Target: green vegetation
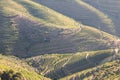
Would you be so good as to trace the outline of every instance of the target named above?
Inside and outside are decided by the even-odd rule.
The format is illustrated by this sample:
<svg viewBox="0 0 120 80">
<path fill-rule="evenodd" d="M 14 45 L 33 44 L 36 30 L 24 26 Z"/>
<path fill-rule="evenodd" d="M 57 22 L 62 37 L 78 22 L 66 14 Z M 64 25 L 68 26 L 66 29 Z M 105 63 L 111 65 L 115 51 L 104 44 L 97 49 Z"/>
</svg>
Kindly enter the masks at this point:
<svg viewBox="0 0 120 80">
<path fill-rule="evenodd" d="M 119 68 L 120 64 L 120 59 L 116 60 L 113 61 L 109 62 L 108 62 L 102 65 L 89 69 L 76 73 L 61 79 L 59 80 L 64 80 L 68 79 L 69 80 L 74 79 L 77 80 L 75 79 L 80 80 L 86 80 L 90 79 L 99 80 L 119 80 L 120 78 L 120 66 Z"/>
<path fill-rule="evenodd" d="M 52 10 L 51 9 L 44 6 L 40 4 L 38 4 L 32 1 L 24 1 L 26 0 L 20 1 L 17 0 L 15 1 L 21 4 L 28 10 L 31 15 L 38 18 L 43 20 L 44 21 L 48 24 L 51 23 L 57 26 L 57 24 L 59 29 L 61 25 L 62 28 L 67 28 L 65 27 L 70 28 L 80 27 L 75 25 L 76 23 L 78 23 L 73 20 L 63 15 Z"/>
<path fill-rule="evenodd" d="M 84 24 L 94 27 L 98 28 L 107 32 L 111 33 L 115 35 L 118 30 L 119 33 L 119 26 L 118 28 L 119 24 L 119 20 L 118 16 L 119 18 L 118 12 L 119 14 L 119 8 L 118 10 L 119 6 L 119 1 L 117 0 L 113 2 L 112 0 L 107 1 L 101 0 L 89 1 L 91 0 L 61 0 L 57 1 L 51 0 L 47 0 L 43 1 L 39 0 L 31 0 L 36 2 L 38 2 L 36 3 L 42 4 L 50 8 L 59 12 L 76 20 Z"/>
<path fill-rule="evenodd" d="M 34 20 L 38 22 L 43 23 L 45 25 L 52 26 L 60 28 L 75 28 L 79 26 L 75 25 L 77 22 L 76 22 L 72 19 L 65 16 L 50 9 L 42 5 L 41 5 L 29 0 L 24 0 L 20 1 L 16 0 L 8 0 L 8 1 L 7 5 L 6 2 L 3 0 L 0 2 L 1 5 L 2 3 L 1 7 L 3 7 L 5 13 L 6 12 L 8 14 L 13 15 L 17 14 L 18 15 L 29 18 L 29 19 Z M 12 6 L 13 5 L 15 6 Z"/>
<path fill-rule="evenodd" d="M 11 18 L 7 17 L 5 13 L 3 11 L 2 13 L 2 8 L 0 8 L 0 52 L 3 53 L 7 54 L 11 54 L 12 50 L 13 52 L 13 47 L 18 37 L 18 31 L 17 30 L 14 22 Z"/>
<path fill-rule="evenodd" d="M 23 76 L 22 77 L 21 73 L 14 73 L 14 71 L 12 70 L 8 70 L 10 71 L 3 71 L 3 73 L 0 73 L 1 80 L 25 80 Z"/>
<path fill-rule="evenodd" d="M 49 53 L 69 53 L 83 51 L 97 50 L 102 49 L 100 50 L 105 49 L 106 49 L 112 46 L 108 45 L 110 39 L 111 40 L 112 40 L 112 36 L 108 34 L 103 32 L 103 34 L 107 35 L 104 37 L 106 38 L 101 37 L 103 36 L 101 35 L 99 30 L 89 27 L 84 27 L 79 33 L 79 31 L 67 33 L 66 33 L 65 37 L 64 34 L 65 32 L 69 32 L 69 28 L 68 30 L 64 30 L 59 33 L 60 32 L 55 32 L 56 30 L 60 31 L 59 29 L 51 30 L 52 29 L 45 29 L 45 27 L 43 32 L 42 30 L 43 29 L 35 26 L 34 28 L 29 26 L 30 25 L 24 25 L 29 27 L 28 28 L 24 28 L 25 32 L 24 30 L 25 34 L 23 36 L 21 33 L 21 35 L 23 39 L 19 39 L 19 41 L 17 45 L 17 46 L 21 46 L 17 49 L 21 48 L 26 51 L 28 51 L 25 53 L 28 53 L 28 56 L 33 56 L 33 55 L 35 56 L 40 54 Z M 44 37 L 46 37 L 49 41 L 46 42 Z M 58 35 L 54 37 L 51 36 L 54 36 L 54 32 Z M 46 30 L 48 32 L 47 34 L 44 32 Z M 31 37 L 32 34 L 35 37 Z M 32 30 L 28 30 L 32 28 L 33 30 Z M 38 35 L 39 33 L 39 36 L 36 36 L 36 34 Z M 67 37 L 68 37 L 68 39 L 64 39 Z M 36 30 L 33 29 L 38 29 Z M 94 47 L 89 47 L 92 46 Z M 76 30 L 78 30 L 77 28 Z M 72 29 L 71 31 L 73 31 Z M 54 31 L 52 32 L 50 31 Z M 64 37 L 61 37 L 62 36 Z M 101 47 L 102 46 L 104 47 Z M 29 55 L 30 54 L 32 55 Z"/>
<path fill-rule="evenodd" d="M 20 0 L 22 1 L 14 0 L 8 0 L 8 3 L 7 3 L 3 0 L 2 0 L 0 8 L 1 8 L 1 16 L 2 21 L 1 26 L 3 29 L 5 29 L 0 32 L 7 30 L 10 32 L 6 31 L 5 35 L 10 35 L 10 37 L 4 38 L 1 39 L 1 52 L 3 53 L 7 53 L 10 52 L 15 55 L 21 57 L 27 57 L 34 56 L 47 53 L 71 53 L 85 51 L 89 51 L 98 50 L 107 49 L 111 48 L 110 41 L 114 40 L 113 39 L 113 36 L 109 34 L 94 28 L 80 24 L 75 21 L 74 20 L 67 17 L 42 5 L 30 0 Z M 5 26 L 7 26 L 7 29 L 6 27 L 2 27 L 5 24 Z M 5 42 L 2 42 L 2 41 L 6 41 L 6 43 Z M 2 52 L 6 50 L 6 52 Z M 10 28 L 8 27 L 13 26 Z M 1 34 L 2 36 L 4 35 L 2 34 Z M 7 25 L 8 24 L 9 24 L 11 25 Z M 8 43 L 9 41 L 9 44 L 7 44 Z M 5 21 L 4 19 L 5 17 Z"/>
<path fill-rule="evenodd" d="M 39 70 L 40 73 L 44 75 L 53 79 L 56 78 L 56 79 L 67 76 L 68 75 L 73 74 L 77 72 L 82 71 L 86 69 L 88 69 L 100 64 L 102 63 L 100 62 L 104 62 L 103 61 L 111 56 L 112 56 L 112 50 L 100 50 L 102 51 L 98 51 L 86 52 L 81 53 L 77 52 L 79 53 L 67 54 L 48 54 L 40 56 L 29 58 L 27 60 L 28 63 Z M 86 59 L 86 55 L 89 54 L 89 58 L 88 56 L 89 59 Z"/>
<path fill-rule="evenodd" d="M 120 19 L 119 17 L 120 17 L 118 13 L 119 13 L 119 1 L 117 0 L 113 1 L 113 0 L 106 1 L 102 0 L 97 0 L 95 1 L 91 0 L 93 1 L 87 0 L 82 0 L 85 2 L 90 5 L 91 5 L 100 11 L 101 11 L 110 18 L 111 18 L 111 19 L 115 26 L 114 25 L 114 29 L 116 29 L 115 35 L 120 36 L 119 33 L 120 35 L 119 31 L 120 31 L 119 25 L 120 25 L 119 21 Z M 105 29 L 105 27 L 102 28 Z M 107 5 L 106 6 L 106 4 L 107 4 Z M 108 30 L 108 32 L 109 32 L 109 31 Z"/>
<path fill-rule="evenodd" d="M 117 37 L 100 30 L 93 28 L 94 27 L 84 25 L 76 21 L 75 20 L 55 11 L 41 4 L 36 2 L 33 0 L 1 0 L 0 3 L 0 53 L 8 55 L 6 56 L 0 55 L 0 79 L 3 80 L 7 79 L 8 80 L 50 80 L 50 79 L 43 77 L 45 76 L 53 79 L 54 80 L 59 79 L 64 80 L 68 79 L 69 80 L 74 79 L 79 80 L 79 79 L 83 80 L 92 79 L 98 80 L 103 79 L 103 80 L 110 79 L 119 79 L 120 75 L 119 76 L 120 70 L 119 66 L 120 62 L 118 54 L 117 59 L 113 60 L 114 54 L 116 52 L 111 49 L 114 48 L 119 45 L 118 44 L 116 40 L 120 39 Z M 83 7 L 85 7 L 95 13 L 102 21 L 104 23 L 111 29 L 112 29 L 111 32 L 115 33 L 114 23 L 112 21 L 107 15 L 81 0 L 75 0 L 75 2 Z M 23 57 L 27 59 L 24 59 L 27 63 L 16 58 L 17 57 L 10 56 L 10 54 L 12 55 L 19 56 L 22 60 L 22 56 Z M 26 64 L 28 63 L 30 65 L 34 67 L 34 69 Z M 37 57 L 32 57 L 35 56 Z"/>
<path fill-rule="evenodd" d="M 91 5 L 90 5 L 85 2 L 83 1 L 85 0 L 75 0 L 77 3 L 83 6 L 84 6 L 90 10 L 97 14 L 104 24 L 105 23 L 108 27 L 109 31 L 113 34 L 115 34 L 116 33 L 115 26 L 111 18 L 107 17 L 109 16 L 105 14 L 101 11 L 97 9 Z"/>
<path fill-rule="evenodd" d="M 11 78 L 11 77 L 15 79 L 12 80 L 44 80 L 42 79 L 46 80 L 50 80 L 36 73 L 34 69 L 31 67 L 27 65 L 28 64 L 22 61 L 17 58 L 10 56 L 6 56 L 8 57 L 0 55 L 0 68 L 1 80 L 5 80 L 3 79 L 5 74 L 7 76 L 9 76 L 5 78 Z M 8 80 L 10 79 L 6 79 Z M 20 78 L 22 79 L 19 79 Z"/>
</svg>

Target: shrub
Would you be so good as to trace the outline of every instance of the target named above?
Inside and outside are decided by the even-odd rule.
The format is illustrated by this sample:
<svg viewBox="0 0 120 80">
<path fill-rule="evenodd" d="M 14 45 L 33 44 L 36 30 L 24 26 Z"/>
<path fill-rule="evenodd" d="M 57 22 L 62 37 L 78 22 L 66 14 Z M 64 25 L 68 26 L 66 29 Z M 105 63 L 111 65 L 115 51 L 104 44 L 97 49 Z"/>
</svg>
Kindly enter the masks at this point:
<svg viewBox="0 0 120 80">
<path fill-rule="evenodd" d="M 22 73 L 16 73 L 12 70 L 8 70 L 10 71 L 3 71 L 0 76 L 1 80 L 25 80 L 24 77 L 20 74 Z"/>
</svg>

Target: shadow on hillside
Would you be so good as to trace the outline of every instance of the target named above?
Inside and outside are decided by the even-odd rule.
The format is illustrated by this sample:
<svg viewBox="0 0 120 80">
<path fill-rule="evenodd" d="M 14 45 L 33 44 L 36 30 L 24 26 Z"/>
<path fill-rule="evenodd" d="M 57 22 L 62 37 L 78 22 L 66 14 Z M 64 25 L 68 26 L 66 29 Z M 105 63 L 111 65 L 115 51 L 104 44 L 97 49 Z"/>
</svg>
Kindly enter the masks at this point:
<svg viewBox="0 0 120 80">
<path fill-rule="evenodd" d="M 93 37 L 89 36 L 81 35 L 80 34 L 79 28 L 73 29 L 66 29 L 58 28 L 47 26 L 44 25 L 34 21 L 32 21 L 26 18 L 18 16 L 18 17 L 15 18 L 15 23 L 16 21 L 18 31 L 19 33 L 19 37 L 14 48 L 14 55 L 18 56 L 19 57 L 28 57 L 40 55 L 45 54 L 53 54 L 59 53 L 57 54 L 66 53 L 74 53 L 83 51 L 98 50 L 106 49 L 109 47 L 105 44 L 101 44 L 101 42 L 100 41 L 96 41 L 94 37 L 91 39 L 89 39 Z M 84 29 L 82 33 L 86 33 L 84 31 Z"/>
<path fill-rule="evenodd" d="M 61 68 L 54 71 L 52 71 L 46 74 L 45 76 L 49 77 L 53 79 L 57 79 L 62 78 L 71 74 L 75 74 L 74 73 L 82 71 L 87 69 L 92 68 L 99 65 L 99 63 L 105 59 L 106 58 L 112 55 L 110 54 L 105 54 L 107 53 L 103 54 L 99 54 L 92 57 L 90 57 L 86 60 L 87 59 L 83 59 L 77 62 L 70 64 L 66 65 L 63 67 L 61 67 Z"/>
<path fill-rule="evenodd" d="M 3 55 L 8 55 L 12 54 L 13 48 L 13 47 L 18 39 L 18 34 L 16 29 L 16 25 L 13 19 L 13 18 L 17 16 L 18 15 L 12 16 L 10 16 L 4 13 L 2 8 L 0 7 L 1 8 L 0 11 L 0 53 L 5 54 Z"/>
<path fill-rule="evenodd" d="M 74 45 L 69 38 L 65 38 L 67 37 L 68 37 L 68 36 L 60 34 L 62 31 L 63 33 L 63 29 L 60 29 L 52 27 L 48 27 L 41 24 L 39 24 L 37 23 L 24 18 L 17 17 L 15 20 L 18 25 L 17 26 L 17 27 L 19 31 L 19 38 L 16 44 L 14 51 L 14 53 L 18 53 L 14 55 L 17 55 L 15 56 L 23 57 L 27 57 L 36 56 L 41 54 L 45 54 L 48 53 L 46 54 L 57 53 L 73 53 L 77 52 L 77 47 L 74 46 Z"/>
</svg>

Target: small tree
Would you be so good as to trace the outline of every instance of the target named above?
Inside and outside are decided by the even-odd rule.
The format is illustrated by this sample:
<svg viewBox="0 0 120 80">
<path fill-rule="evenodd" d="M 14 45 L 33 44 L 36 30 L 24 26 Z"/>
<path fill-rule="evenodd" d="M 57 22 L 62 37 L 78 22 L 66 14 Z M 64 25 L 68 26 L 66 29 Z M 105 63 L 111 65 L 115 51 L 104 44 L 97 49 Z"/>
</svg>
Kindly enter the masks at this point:
<svg viewBox="0 0 120 80">
<path fill-rule="evenodd" d="M 20 74 L 22 73 L 14 73 L 14 71 L 12 70 L 8 70 L 10 71 L 3 71 L 3 73 L 1 73 L 0 78 L 1 76 L 1 80 L 24 80 L 24 77 Z"/>
</svg>

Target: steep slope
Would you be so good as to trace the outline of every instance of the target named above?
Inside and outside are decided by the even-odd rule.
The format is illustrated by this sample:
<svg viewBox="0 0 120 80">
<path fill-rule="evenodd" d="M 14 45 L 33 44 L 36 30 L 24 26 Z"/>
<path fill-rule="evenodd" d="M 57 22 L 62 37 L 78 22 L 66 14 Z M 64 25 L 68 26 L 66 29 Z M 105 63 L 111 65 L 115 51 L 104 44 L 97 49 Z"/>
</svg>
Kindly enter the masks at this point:
<svg viewBox="0 0 120 80">
<path fill-rule="evenodd" d="M 87 26 L 81 24 L 77 22 L 70 18 L 69 18 L 42 5 L 30 0 L 24 0 L 20 1 L 16 0 L 7 0 L 8 2 L 7 4 L 6 1 L 2 0 L 0 3 L 1 3 L 0 7 L 1 15 L 2 18 L 0 18 L 2 22 L 1 23 L 1 27 L 5 26 L 7 26 L 2 29 L 5 31 L 1 30 L 2 34 L 4 32 L 6 33 L 0 35 L 6 35 L 10 34 L 11 37 L 7 36 L 6 38 L 1 38 L 2 41 L 3 41 L 7 40 L 9 43 L 2 44 L 4 43 L 2 42 L 1 49 L 3 50 L 2 48 L 7 49 L 5 52 L 5 53 L 12 52 L 12 55 L 14 52 L 14 55 L 21 57 L 27 57 L 34 56 L 47 53 L 71 53 L 75 52 L 84 51 L 108 49 L 112 47 L 110 44 L 116 38 L 109 34 L 94 28 Z M 15 39 L 10 42 L 9 41 L 11 40 L 8 39 Z M 4 25 L 6 21 L 8 25 Z M 5 30 L 10 30 L 9 32 Z M 12 28 L 9 27 L 12 26 Z M 2 46 L 6 45 L 5 46 L 5 47 Z"/>
<path fill-rule="evenodd" d="M 6 53 L 10 54 L 13 50 L 13 47 L 15 43 L 18 38 L 18 32 L 16 26 L 15 28 L 15 24 L 13 20 L 6 16 L 4 15 L 6 14 L 1 11 L 2 9 L 0 6 L 0 53 Z"/>
<path fill-rule="evenodd" d="M 90 5 L 85 2 L 81 0 L 75 0 L 77 3 L 87 8 L 93 12 L 101 19 L 104 24 L 106 24 L 106 26 L 101 26 L 99 25 L 100 28 L 103 29 L 103 30 L 115 35 L 116 30 L 115 27 L 114 23 L 110 17 L 106 14 L 103 14 L 105 13 L 101 11 L 91 5 Z"/>
<path fill-rule="evenodd" d="M 19 40 L 19 37 L 20 39 L 22 35 L 22 40 L 24 37 L 22 33 L 25 27 L 26 27 L 27 30 L 31 30 L 33 33 L 34 35 L 34 27 L 33 27 L 34 25 L 36 30 L 38 28 L 40 29 L 36 31 L 38 32 L 42 32 L 37 34 L 40 34 L 38 35 L 44 34 L 48 34 L 48 29 L 51 28 L 51 30 L 55 28 L 53 27 L 64 28 L 76 28 L 76 25 L 77 27 L 79 23 L 78 23 L 71 19 L 62 15 L 62 14 L 56 12 L 48 8 L 41 5 L 39 5 L 36 3 L 29 1 L 24 1 L 24 0 L 20 2 L 21 1 L 17 1 L 22 4 L 23 2 L 23 5 L 21 5 L 12 0 L 7 0 L 8 3 L 6 5 L 6 1 L 2 0 L 0 2 L 1 6 L 0 4 L 0 15 L 1 19 L 0 17 L 1 32 L 0 30 L 1 34 L 1 46 L 0 51 L 3 53 L 7 53 L 13 51 L 14 46 L 13 46 L 17 41 L 18 40 L 20 41 L 21 39 Z M 24 23 L 18 23 L 15 21 L 16 19 L 20 21 L 18 22 L 20 22 L 23 18 L 25 22 Z M 30 25 L 28 26 L 32 27 L 32 29 L 25 26 L 30 22 Z M 42 38 L 46 36 L 44 35 L 40 36 L 37 37 Z M 31 7 L 29 6 L 33 6 L 33 8 L 29 9 L 27 9 Z M 41 29 L 41 25 L 43 30 L 39 31 Z M 27 39 L 23 39 L 26 40 L 24 41 L 23 42 L 27 41 Z M 16 25 L 21 25 L 20 27 Z M 45 26 L 49 26 L 50 27 L 45 27 Z M 29 33 L 25 34 L 28 35 L 29 35 Z M 41 39 L 36 40 L 38 41 Z M 25 6 L 28 5 L 27 7 Z M 41 11 L 42 9 L 42 13 Z M 39 19 L 38 17 L 39 15 Z M 30 11 L 31 10 L 33 11 Z M 22 25 L 23 24 L 25 25 Z"/>
<path fill-rule="evenodd" d="M 90 79 L 99 80 L 119 80 L 120 78 L 120 66 L 119 68 L 120 64 L 120 59 L 118 60 L 116 60 L 109 62 L 106 63 L 97 67 L 96 67 L 89 69 L 85 70 L 81 72 L 76 73 L 61 79 L 59 80 L 67 80 L 65 79 L 70 80 L 74 80 L 72 79 L 77 80 L 86 80 Z"/>
<path fill-rule="evenodd" d="M 104 63 L 103 61 L 107 59 L 108 58 L 112 59 L 112 55 L 113 51 L 111 50 L 104 50 L 102 51 L 98 51 L 86 52 L 69 54 L 48 54 L 30 58 L 27 59 L 27 62 L 31 65 L 39 70 L 41 74 L 42 74 L 53 79 L 58 79 L 62 77 L 64 77 L 68 75 L 73 74 L 77 72 L 81 71 L 97 66 L 102 63 L 103 65 Z"/>
<path fill-rule="evenodd" d="M 35 72 L 34 68 L 31 67 L 27 65 L 28 64 L 22 61 L 17 58 L 10 56 L 6 56 L 0 55 L 0 74 L 5 71 L 9 71 L 10 70 L 16 72 L 16 73 L 20 73 L 24 78 L 23 80 L 51 80 L 49 79 L 44 77 L 40 75 Z M 1 80 L 1 76 L 0 78 Z"/>
<path fill-rule="evenodd" d="M 23 53 L 23 57 L 28 56 L 33 56 L 48 53 L 46 54 L 53 53 L 69 53 L 81 51 L 100 50 L 105 49 L 109 49 L 111 46 L 111 41 L 114 39 L 113 36 L 98 30 L 87 26 L 80 29 L 81 28 L 71 29 L 63 29 L 49 28 L 43 25 L 37 25 L 36 27 L 36 23 L 31 23 L 33 22 L 23 18 L 17 18 L 15 21 L 19 23 L 18 28 L 19 26 L 20 31 L 20 35 L 19 39 L 16 44 L 15 51 L 16 55 L 22 55 Z M 25 26 L 27 27 L 22 27 Z M 90 47 L 91 46 L 93 47 Z M 21 52 L 22 51 L 24 52 Z"/>
<path fill-rule="evenodd" d="M 108 15 L 101 11 L 97 10 L 97 8 L 93 7 L 93 6 L 86 3 L 82 0 L 59 0 L 61 1 L 55 0 L 33 0 L 39 3 L 49 7 L 61 13 L 74 19 L 81 22 L 86 25 L 92 26 L 97 28 L 101 28 L 103 30 L 113 34 L 115 33 L 114 26 L 115 28 L 114 24 L 111 19 Z M 92 2 L 94 2 L 93 0 Z M 90 0 L 89 1 L 90 3 Z"/>
<path fill-rule="evenodd" d="M 99 67 L 100 71 L 94 73 L 95 76 L 99 79 L 103 78 L 110 77 L 110 79 L 119 78 L 118 72 L 119 72 L 119 59 L 112 62 L 108 62 L 114 59 L 114 54 L 119 52 L 119 49 L 118 49 L 120 41 L 118 37 L 113 36 L 116 35 L 116 31 L 115 27 L 114 22 L 111 17 L 95 7 L 91 5 L 87 1 L 85 2 L 81 0 L 51 0 L 47 1 L 43 0 L 1 0 L 0 3 L 0 53 L 8 55 L 14 55 L 19 57 L 22 59 L 27 57 L 26 61 L 32 66 L 39 70 L 39 74 L 40 72 L 43 76 L 38 75 L 33 68 L 30 67 L 25 63 L 17 59 L 0 55 L 0 77 L 4 73 L 14 71 L 15 73 L 19 73 L 27 80 L 47 80 L 49 79 L 42 77 L 46 76 L 56 80 L 61 78 L 66 79 L 66 76 L 68 76 L 68 79 L 78 79 L 76 75 L 82 75 L 82 79 L 86 79 L 91 78 L 95 77 L 89 72 L 93 72 L 97 70 L 97 69 L 93 67 Z M 102 70 L 106 73 L 100 75 L 101 72 Z M 111 65 L 113 70 L 110 72 L 107 70 L 111 70 Z M 83 78 L 82 71 L 85 75 Z M 90 25 L 91 26 L 82 25 L 84 24 Z M 110 75 L 106 75 L 108 71 Z M 115 35 L 112 35 L 108 33 L 111 33 Z M 89 78 L 85 77 L 89 75 Z M 98 74 L 101 76 L 97 76 Z M 83 24 L 79 23 L 82 22 Z M 98 29 L 103 28 L 100 30 Z M 115 72 L 115 74 L 112 73 Z"/>
<path fill-rule="evenodd" d="M 111 0 L 105 0 L 107 1 L 101 0 L 82 0 L 85 2 L 91 5 L 99 10 L 103 12 L 109 16 L 109 18 L 111 18 L 115 26 L 116 31 L 115 35 L 116 35 L 120 36 L 119 34 L 120 34 L 119 30 L 120 30 L 119 26 L 120 24 L 119 22 L 120 18 L 120 13 L 119 15 L 120 9 L 120 1 L 118 0 L 113 0 L 115 1 Z M 106 4 L 107 4 L 107 5 L 106 6 Z M 104 29 L 104 28 L 103 27 L 103 29 Z"/>
<path fill-rule="evenodd" d="M 78 23 L 74 21 L 74 20 L 67 17 L 63 15 L 52 10 L 51 9 L 40 4 L 38 4 L 30 0 L 24 0 L 20 1 L 16 0 L 6 0 L 8 1 L 7 5 L 6 2 L 3 0 L 1 2 L 1 7 L 3 8 L 4 12 L 9 13 L 11 15 L 16 15 L 14 14 L 26 17 L 33 20 L 38 21 L 42 24 L 56 27 L 68 28 L 66 27 L 71 28 L 75 28 L 76 26 L 77 25 L 74 25 Z M 13 5 L 15 6 L 12 6 Z"/>
</svg>

